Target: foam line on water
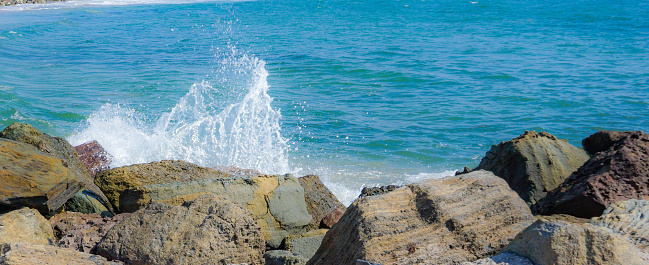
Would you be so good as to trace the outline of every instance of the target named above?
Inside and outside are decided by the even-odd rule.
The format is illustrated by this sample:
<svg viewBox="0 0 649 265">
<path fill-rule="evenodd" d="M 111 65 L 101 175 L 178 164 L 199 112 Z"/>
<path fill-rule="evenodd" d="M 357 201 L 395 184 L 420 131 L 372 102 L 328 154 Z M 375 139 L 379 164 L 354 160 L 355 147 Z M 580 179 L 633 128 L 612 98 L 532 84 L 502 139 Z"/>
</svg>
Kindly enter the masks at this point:
<svg viewBox="0 0 649 265">
<path fill-rule="evenodd" d="M 63 9 L 98 6 L 117 6 L 140 5 L 171 4 L 179 4 L 202 3 L 208 2 L 223 3 L 242 2 L 255 1 L 253 0 L 69 0 L 71 1 L 51 2 L 39 4 L 22 4 L 10 6 L 0 7 L 0 12 L 4 11 L 7 12 L 15 11 L 38 10 Z"/>
<path fill-rule="evenodd" d="M 195 83 L 170 111 L 160 116 L 154 124 L 147 123 L 144 116 L 133 109 L 117 104 L 105 104 L 88 118 L 84 127 L 69 137 L 69 141 L 75 145 L 96 139 L 114 158 L 112 167 L 170 159 L 179 159 L 209 167 L 232 165 L 242 168 L 255 169 L 265 173 L 284 173 L 289 172 L 287 152 L 288 148 L 287 140 L 281 136 L 280 111 L 271 107 L 272 99 L 268 94 L 267 73 L 264 60 L 242 56 L 228 59 L 221 63 L 226 67 L 237 67 L 241 86 L 238 91 L 236 87 L 220 87 L 206 81 Z"/>
</svg>

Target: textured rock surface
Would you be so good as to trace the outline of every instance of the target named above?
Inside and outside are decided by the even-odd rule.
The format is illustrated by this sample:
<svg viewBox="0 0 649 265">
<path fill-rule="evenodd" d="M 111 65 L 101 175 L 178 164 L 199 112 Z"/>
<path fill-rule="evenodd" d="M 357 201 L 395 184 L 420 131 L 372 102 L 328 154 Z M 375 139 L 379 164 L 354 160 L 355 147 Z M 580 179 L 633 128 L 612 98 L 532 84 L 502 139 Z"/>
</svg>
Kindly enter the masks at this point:
<svg viewBox="0 0 649 265">
<path fill-rule="evenodd" d="M 287 251 L 283 250 L 273 250 L 271 251 L 267 251 L 264 255 L 265 265 L 305 265 L 308 260 L 305 258 Z"/>
<path fill-rule="evenodd" d="M 285 249 L 293 253 L 309 259 L 315 254 L 319 247 L 328 229 L 318 229 L 299 235 L 295 235 L 287 236 L 284 241 Z"/>
<path fill-rule="evenodd" d="M 17 208 L 25 206 L 34 208 L 45 214 L 59 208 L 82 188 L 83 183 L 77 178 L 64 166 L 59 158 L 43 153 L 31 145 L 10 140 L 0 138 L 0 183 L 0 206 Z"/>
<path fill-rule="evenodd" d="M 56 238 L 55 245 L 60 247 L 73 249 L 79 251 L 89 253 L 95 253 L 95 247 L 99 242 L 114 225 L 130 214 L 122 214 L 112 217 L 102 217 L 97 214 L 86 214 L 75 212 L 67 212 L 58 214 L 49 219 L 49 222 Z"/>
<path fill-rule="evenodd" d="M 529 258 L 535 264 L 541 265 L 550 264 L 582 264 L 633 265 L 648 264 L 640 257 L 642 252 L 634 246 L 609 230 L 586 223 L 578 224 L 560 220 L 549 220 L 541 218 L 522 232 L 506 247 L 505 251 Z"/>
<path fill-rule="evenodd" d="M 301 234 L 306 231 L 312 219 L 307 210 L 304 192 L 297 179 L 289 175 L 279 176 L 271 176 L 264 175 L 252 177 L 235 177 L 167 184 L 163 184 L 142 186 L 124 191 L 120 198 L 120 207 L 125 211 L 131 212 L 146 206 L 153 202 L 160 202 L 177 205 L 206 193 L 214 193 L 245 206 L 253 215 L 255 220 L 259 223 L 268 245 L 274 249 L 278 248 L 285 237 L 289 235 Z"/>
<path fill-rule="evenodd" d="M 585 151 L 570 144 L 565 140 L 559 140 L 554 136 L 544 132 L 539 133 L 526 131 L 524 134 L 514 139 L 491 147 L 476 169 L 483 169 L 491 172 L 507 181 L 511 188 L 515 191 L 530 205 L 545 197 L 548 192 L 556 188 L 569 176 L 590 158 Z"/>
<path fill-rule="evenodd" d="M 12 242 L 22 242 L 38 244 L 47 244 L 50 242 L 54 241 L 53 231 L 48 222 L 39 212 L 33 209 L 23 208 L 22 209 L 16 210 L 0 215 L 0 244 Z"/>
<path fill-rule="evenodd" d="M 584 149 L 588 154 L 593 155 L 599 152 L 608 150 L 617 142 L 623 138 L 634 132 L 622 132 L 602 130 L 597 132 L 582 140 L 582 145 Z"/>
<path fill-rule="evenodd" d="M 108 170 L 109 166 L 112 161 L 112 156 L 106 152 L 104 148 L 96 141 L 92 141 L 74 147 L 77 153 L 79 158 L 86 167 L 90 176 L 94 179 L 94 177 L 97 173 L 101 171 Z"/>
<path fill-rule="evenodd" d="M 386 264 L 450 264 L 475 260 L 493 255 L 502 249 L 512 238 L 535 220 L 526 204 L 515 192 L 511 190 L 505 181 L 489 172 L 480 170 L 458 176 L 430 180 L 414 183 L 384 194 L 357 199 L 348 209 L 338 223 L 333 226 L 325 236 L 321 246 L 308 264 L 352 264 L 359 259 Z"/>
<path fill-rule="evenodd" d="M 146 185 L 183 182 L 207 179 L 212 179 L 224 177 L 228 177 L 230 175 L 210 168 L 205 168 L 188 162 L 176 160 L 164 160 L 145 164 L 139 164 L 116 168 L 100 172 L 94 180 L 108 198 L 109 201 L 116 210 L 120 211 L 119 206 L 119 196 L 124 190 L 141 186 Z"/>
<path fill-rule="evenodd" d="M 344 213 L 344 210 L 340 209 L 341 208 L 336 208 L 328 214 L 323 218 L 320 224 L 320 228 L 330 229 L 335 223 L 337 223 Z"/>
<path fill-rule="evenodd" d="M 265 248 L 264 240 L 259 227 L 252 217 L 249 211 L 237 204 L 212 194 L 205 194 L 192 201 L 186 202 L 181 206 L 176 206 L 160 203 L 154 203 L 143 209 L 132 214 L 113 227 L 102 240 L 97 247 L 97 253 L 110 259 L 119 259 L 128 264 L 234 264 L 240 263 L 255 264 L 263 264 L 263 255 Z"/>
<path fill-rule="evenodd" d="M 492 257 L 485 258 L 472 262 L 464 262 L 460 265 L 534 265 L 529 259 L 510 253 L 505 252 Z"/>
<path fill-rule="evenodd" d="M 75 149 L 65 139 L 58 137 L 53 137 L 40 131 L 31 125 L 18 123 L 14 123 L 7 127 L 0 133 L 0 137 L 9 139 L 33 145 L 39 150 L 47 154 L 60 158 L 64 166 L 77 178 L 83 183 L 84 188 L 88 189 L 101 196 L 103 201 L 108 201 L 102 191 L 94 184 L 92 176 L 88 172 L 86 166 L 81 162 Z M 106 205 L 109 210 L 113 210 L 110 205 Z"/>
<path fill-rule="evenodd" d="M 320 225 L 322 219 L 332 211 L 338 208 L 344 212 L 346 210 L 346 206 L 342 204 L 320 180 L 318 176 L 314 175 L 309 175 L 298 178 L 299 182 L 304 189 L 305 193 L 305 197 L 308 213 L 312 215 L 312 220 L 309 226 L 309 229 L 317 229 Z"/>
<path fill-rule="evenodd" d="M 631 242 L 645 252 L 649 252 L 649 201 L 632 199 L 632 200 L 616 202 L 610 205 L 604 212 L 602 216 L 591 219 L 591 223 L 597 226 L 605 227 L 624 237 L 626 240 Z"/>
<path fill-rule="evenodd" d="M 604 210 L 613 202 L 634 199 L 649 199 L 649 135 L 642 132 L 634 132 L 617 142 L 613 147 L 606 151 L 598 153 L 587 161 L 578 171 L 574 173 L 559 187 L 551 192 L 533 208 L 538 213 L 546 215 L 561 213 L 584 218 L 589 218 L 601 215 Z"/>
<path fill-rule="evenodd" d="M 385 185 L 387 186 L 373 187 L 364 187 L 361 191 L 360 197 L 365 197 L 378 195 L 387 193 L 391 191 L 393 191 L 402 186 L 392 185 Z"/>
<path fill-rule="evenodd" d="M 67 211 L 83 213 L 95 213 L 107 216 L 113 216 L 113 213 L 106 207 L 107 203 L 106 202 L 102 202 L 102 198 L 100 196 L 89 190 L 83 190 L 78 192 L 71 198 L 65 203 L 65 210 Z"/>
<path fill-rule="evenodd" d="M 0 245 L 0 264 L 15 265 L 55 264 L 78 265 L 84 264 L 101 265 L 114 265 L 121 264 L 123 263 L 110 262 L 103 257 L 86 253 L 76 251 L 47 245 L 42 245 L 25 243 L 19 242 L 21 243 L 8 243 Z"/>
</svg>

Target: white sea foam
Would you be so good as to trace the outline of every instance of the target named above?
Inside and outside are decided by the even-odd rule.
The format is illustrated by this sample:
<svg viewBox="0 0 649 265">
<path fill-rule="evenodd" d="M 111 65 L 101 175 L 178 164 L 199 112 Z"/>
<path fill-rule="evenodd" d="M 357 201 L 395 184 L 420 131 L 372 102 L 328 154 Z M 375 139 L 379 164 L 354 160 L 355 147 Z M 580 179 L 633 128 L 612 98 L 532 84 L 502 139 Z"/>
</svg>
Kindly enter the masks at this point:
<svg viewBox="0 0 649 265">
<path fill-rule="evenodd" d="M 262 60 L 243 56 L 224 60 L 221 64 L 228 69 L 235 66 L 239 77 L 248 79 L 242 83 L 243 93 L 231 88 L 217 87 L 206 81 L 195 83 L 170 111 L 160 116 L 153 125 L 144 116 L 133 109 L 115 104 L 106 104 L 88 118 L 84 127 L 67 139 L 73 144 L 79 144 L 96 139 L 114 158 L 112 166 L 118 166 L 156 161 L 167 159 L 179 159 L 205 166 L 233 165 L 238 167 L 256 169 L 265 173 L 284 173 L 289 172 L 287 153 L 288 148 L 287 141 L 281 135 L 280 112 L 271 106 L 272 99 L 267 93 L 269 87 L 267 81 L 268 73 Z"/>
<path fill-rule="evenodd" d="M 0 7 L 0 11 L 14 11 L 37 10 L 60 9 L 85 7 L 100 6 L 116 6 L 139 5 L 168 4 L 182 4 L 195 3 L 212 2 L 223 3 L 238 2 L 255 1 L 253 0 L 68 0 L 70 1 L 56 2 L 51 2 L 40 4 L 23 4 L 10 6 Z"/>
</svg>

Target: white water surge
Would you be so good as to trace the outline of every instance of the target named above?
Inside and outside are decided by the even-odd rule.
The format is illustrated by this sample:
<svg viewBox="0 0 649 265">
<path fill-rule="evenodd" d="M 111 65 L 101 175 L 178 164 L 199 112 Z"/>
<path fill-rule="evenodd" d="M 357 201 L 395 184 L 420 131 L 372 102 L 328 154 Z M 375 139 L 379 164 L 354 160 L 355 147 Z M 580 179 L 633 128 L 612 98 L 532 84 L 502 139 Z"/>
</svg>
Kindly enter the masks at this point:
<svg viewBox="0 0 649 265">
<path fill-rule="evenodd" d="M 219 166 L 232 165 L 242 168 L 256 169 L 265 173 L 284 173 L 289 172 L 287 153 L 287 140 L 281 136 L 280 112 L 271 106 L 272 99 L 268 94 L 267 71 L 263 60 L 243 56 L 235 59 L 230 58 L 222 62 L 222 68 L 233 71 L 247 79 L 243 87 L 244 93 L 228 88 L 218 87 L 206 81 L 193 84 L 189 90 L 170 111 L 160 116 L 154 124 L 147 123 L 145 118 L 133 109 L 115 104 L 106 104 L 88 118 L 85 127 L 67 139 L 75 145 L 96 139 L 114 158 L 112 167 L 157 161 L 165 159 L 179 159 L 205 166 Z"/>
</svg>

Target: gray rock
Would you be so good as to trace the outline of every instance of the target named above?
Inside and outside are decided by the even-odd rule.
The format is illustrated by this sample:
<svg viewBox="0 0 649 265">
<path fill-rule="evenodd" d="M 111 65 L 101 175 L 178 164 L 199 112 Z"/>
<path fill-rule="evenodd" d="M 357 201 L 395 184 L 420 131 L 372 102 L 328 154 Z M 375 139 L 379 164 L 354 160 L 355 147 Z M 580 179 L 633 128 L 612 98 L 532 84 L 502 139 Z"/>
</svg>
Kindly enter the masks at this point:
<svg viewBox="0 0 649 265">
<path fill-rule="evenodd" d="M 641 251 L 621 237 L 604 228 L 587 223 L 576 223 L 560 220 L 552 220 L 541 218 L 523 231 L 506 247 L 505 251 L 513 253 L 528 258 L 536 265 L 565 264 L 590 264 L 633 265 L 648 264 L 641 257 Z"/>
<path fill-rule="evenodd" d="M 315 230 L 299 235 L 288 236 L 284 239 L 284 243 L 285 249 L 291 252 L 306 258 L 309 259 L 314 256 L 314 255 L 320 246 L 323 239 L 328 229 L 321 229 Z"/>
<path fill-rule="evenodd" d="M 273 250 L 267 251 L 264 255 L 265 265 L 305 265 L 308 260 L 305 258 L 300 256 L 284 250 Z"/>
<path fill-rule="evenodd" d="M 73 197 L 68 200 L 65 205 L 65 210 L 67 211 L 83 213 L 96 213 L 105 216 L 112 217 L 114 214 L 106 207 L 107 203 L 106 201 L 101 202 L 103 200 L 100 196 L 89 190 L 81 190 Z"/>
<path fill-rule="evenodd" d="M 649 252 L 649 201 L 632 199 L 632 200 L 616 202 L 609 206 L 600 217 L 591 218 L 591 223 L 597 226 L 605 227 L 620 235 L 645 252 Z"/>
<path fill-rule="evenodd" d="M 534 265 L 529 259 L 510 253 L 505 252 L 494 256 L 482 259 L 472 262 L 466 262 L 460 264 L 462 265 Z"/>
</svg>

